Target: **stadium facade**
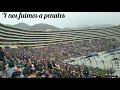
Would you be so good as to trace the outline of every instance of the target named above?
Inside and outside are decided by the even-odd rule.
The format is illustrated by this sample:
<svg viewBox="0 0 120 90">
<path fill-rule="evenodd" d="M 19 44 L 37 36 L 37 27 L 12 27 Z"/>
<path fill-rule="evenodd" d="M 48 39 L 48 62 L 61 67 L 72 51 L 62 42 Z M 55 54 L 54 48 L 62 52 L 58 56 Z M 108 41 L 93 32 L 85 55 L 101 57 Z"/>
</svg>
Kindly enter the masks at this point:
<svg viewBox="0 0 120 90">
<path fill-rule="evenodd" d="M 110 39 L 114 38 L 118 40 L 119 40 L 120 34 L 120 26 L 113 27 L 109 28 L 98 29 L 94 29 L 78 30 L 64 30 L 48 31 L 34 30 L 30 31 L 32 30 L 27 30 L 14 27 L 5 25 L 0 23 L 0 47 L 10 47 L 14 48 L 21 47 L 29 47 L 27 46 L 34 47 L 45 46 L 50 44 L 63 43 L 77 41 L 84 40 L 88 40 L 101 38 L 105 38 Z"/>
</svg>

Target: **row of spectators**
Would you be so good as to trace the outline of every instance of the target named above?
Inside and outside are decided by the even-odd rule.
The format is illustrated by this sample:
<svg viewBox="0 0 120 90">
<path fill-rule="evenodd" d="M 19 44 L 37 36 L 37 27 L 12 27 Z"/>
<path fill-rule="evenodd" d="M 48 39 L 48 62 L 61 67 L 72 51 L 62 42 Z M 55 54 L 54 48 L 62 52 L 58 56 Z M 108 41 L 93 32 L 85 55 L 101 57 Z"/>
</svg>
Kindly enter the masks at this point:
<svg viewBox="0 0 120 90">
<path fill-rule="evenodd" d="M 119 42 L 113 39 L 95 39 L 91 40 L 77 41 L 65 43 L 56 44 L 52 44 L 45 47 L 37 48 L 22 48 L 14 49 L 16 48 L 10 49 L 6 49 L 4 50 L 6 55 L 6 56 L 16 58 L 14 59 L 20 58 L 25 56 L 30 58 L 33 59 L 38 59 L 42 58 L 47 59 L 54 59 L 56 58 L 60 60 L 66 60 L 64 59 L 74 58 L 82 56 L 86 56 L 91 54 L 96 53 L 103 51 L 105 51 L 115 48 L 119 48 L 120 44 Z"/>
<path fill-rule="evenodd" d="M 84 65 L 80 66 L 76 66 L 64 63 L 60 63 L 56 61 L 49 61 L 43 60 L 32 62 L 27 60 L 23 60 L 19 63 L 15 63 L 13 60 L 9 60 L 9 61 L 6 62 L 8 63 L 5 67 L 1 65 L 1 62 L 0 65 L 0 77 L 3 78 L 120 78 L 117 76 L 115 76 L 111 74 L 97 75 L 97 72 L 93 72 L 95 71 L 88 68 L 88 67 Z"/>
<path fill-rule="evenodd" d="M 40 60 L 35 61 L 35 60 L 30 61 L 26 59 L 27 60 L 20 60 L 20 62 L 18 61 L 8 60 L 4 61 L 6 62 L 5 68 L 2 64 L 0 67 L 1 68 L 0 72 L 1 78 L 81 78 L 88 77 L 89 73 L 89 72 L 88 68 L 84 66 L 85 67 L 79 66 L 79 67 L 72 65 L 71 65 L 64 63 L 59 63 L 58 61 L 54 61 Z M 83 70 L 85 71 L 82 71 Z"/>
</svg>

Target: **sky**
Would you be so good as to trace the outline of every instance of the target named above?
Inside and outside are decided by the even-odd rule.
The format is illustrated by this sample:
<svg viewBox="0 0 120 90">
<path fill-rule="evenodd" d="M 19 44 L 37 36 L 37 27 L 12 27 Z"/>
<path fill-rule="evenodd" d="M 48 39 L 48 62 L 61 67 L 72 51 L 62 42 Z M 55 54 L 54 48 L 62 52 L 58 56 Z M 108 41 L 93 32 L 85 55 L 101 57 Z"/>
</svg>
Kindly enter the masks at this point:
<svg viewBox="0 0 120 90">
<path fill-rule="evenodd" d="M 20 12 L 6 12 L 4 13 L 8 13 L 6 14 L 6 19 L 4 14 L 3 16 L 3 14 L 4 12 L 1 12 L 0 13 L 0 23 L 7 24 L 11 24 L 11 25 L 23 22 L 24 23 L 29 24 L 27 25 L 32 25 L 41 23 L 45 23 L 48 24 L 53 25 L 60 28 L 71 27 L 73 27 L 81 25 L 88 25 L 103 24 L 108 24 L 119 25 L 120 23 L 120 12 L 21 12 L 21 14 L 26 14 L 24 13 L 31 14 L 35 14 L 40 15 L 38 14 L 43 14 L 43 18 L 45 14 L 56 14 L 61 13 L 59 14 L 63 14 L 66 16 L 63 18 L 44 18 L 46 19 L 40 18 L 20 18 L 19 20 L 16 18 L 12 18 L 9 16 L 15 14 L 19 15 L 16 17 L 19 17 Z"/>
</svg>

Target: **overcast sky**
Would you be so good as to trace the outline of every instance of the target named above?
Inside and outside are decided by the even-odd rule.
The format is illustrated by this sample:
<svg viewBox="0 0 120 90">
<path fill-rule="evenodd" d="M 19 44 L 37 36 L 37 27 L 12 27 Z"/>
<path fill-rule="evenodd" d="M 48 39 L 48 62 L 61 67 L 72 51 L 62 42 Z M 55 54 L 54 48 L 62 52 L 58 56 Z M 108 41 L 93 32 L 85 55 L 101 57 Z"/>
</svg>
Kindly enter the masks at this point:
<svg viewBox="0 0 120 90">
<path fill-rule="evenodd" d="M 4 12 L 0 12 L 0 23 L 7 24 L 11 24 L 11 25 L 23 22 L 24 23 L 29 24 L 27 25 L 32 25 L 40 23 L 44 23 L 48 24 L 53 25 L 60 28 L 68 27 L 72 27 L 80 25 L 87 25 L 102 24 L 112 24 L 116 25 L 120 24 L 120 12 L 22 12 L 22 14 L 28 13 L 29 14 L 39 14 L 37 15 L 42 14 L 56 14 L 58 13 L 65 14 L 65 18 L 49 18 L 48 20 L 48 18 L 44 20 L 43 18 L 35 18 L 33 19 L 29 18 L 25 19 L 21 18 L 22 19 L 18 20 L 15 18 L 4 18 L 4 15 L 1 14 Z M 6 15 L 11 14 L 15 13 L 18 14 L 21 12 L 5 12 L 8 14 Z"/>
</svg>

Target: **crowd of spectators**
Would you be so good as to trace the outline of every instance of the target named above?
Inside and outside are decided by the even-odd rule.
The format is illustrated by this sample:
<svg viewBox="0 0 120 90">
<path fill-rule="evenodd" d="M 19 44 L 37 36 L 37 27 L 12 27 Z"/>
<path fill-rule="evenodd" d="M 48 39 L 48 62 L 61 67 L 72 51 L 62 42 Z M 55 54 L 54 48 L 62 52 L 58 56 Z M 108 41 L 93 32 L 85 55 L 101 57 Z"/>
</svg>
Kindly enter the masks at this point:
<svg viewBox="0 0 120 90">
<path fill-rule="evenodd" d="M 7 48 L 3 49 L 4 51 L 4 62 L 0 62 L 0 74 L 1 78 L 86 78 L 105 77 L 111 77 L 107 75 L 101 76 L 97 76 L 90 71 L 88 67 L 84 65 L 82 66 L 76 66 L 65 63 L 64 64 L 64 60 L 81 56 L 86 56 L 93 53 L 97 53 L 103 51 L 109 50 L 114 48 L 118 48 L 120 45 L 120 44 L 118 41 L 111 39 L 96 39 L 92 40 L 76 41 L 72 42 L 55 44 L 51 44 L 47 46 L 39 48 L 28 48 L 30 47 L 22 48 Z"/>
</svg>

